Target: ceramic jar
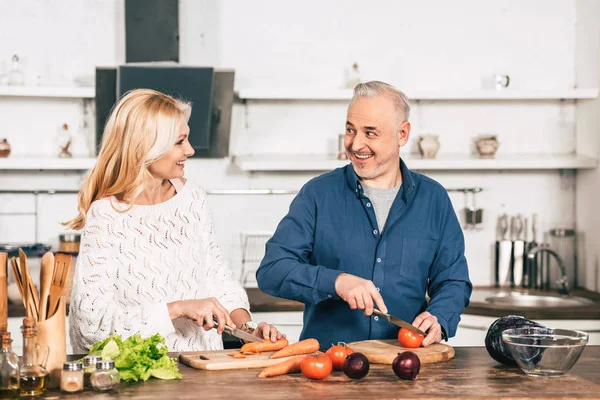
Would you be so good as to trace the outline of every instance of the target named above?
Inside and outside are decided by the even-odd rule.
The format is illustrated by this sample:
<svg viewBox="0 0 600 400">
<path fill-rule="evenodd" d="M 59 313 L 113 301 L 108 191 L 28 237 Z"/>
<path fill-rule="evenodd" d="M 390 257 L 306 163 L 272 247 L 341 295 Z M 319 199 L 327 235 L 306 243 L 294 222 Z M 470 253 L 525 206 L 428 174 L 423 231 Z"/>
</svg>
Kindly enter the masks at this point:
<svg viewBox="0 0 600 400">
<path fill-rule="evenodd" d="M 499 142 L 497 136 L 493 134 L 480 134 L 475 139 L 475 143 L 478 154 L 483 158 L 493 158 L 499 146 Z"/>
<path fill-rule="evenodd" d="M 440 147 L 439 136 L 430 134 L 424 134 L 419 139 L 419 149 L 422 156 L 427 159 L 434 159 Z"/>
<path fill-rule="evenodd" d="M 9 156 L 11 151 L 11 147 L 7 140 L 8 139 L 0 139 L 0 158 L 7 157 Z"/>
</svg>

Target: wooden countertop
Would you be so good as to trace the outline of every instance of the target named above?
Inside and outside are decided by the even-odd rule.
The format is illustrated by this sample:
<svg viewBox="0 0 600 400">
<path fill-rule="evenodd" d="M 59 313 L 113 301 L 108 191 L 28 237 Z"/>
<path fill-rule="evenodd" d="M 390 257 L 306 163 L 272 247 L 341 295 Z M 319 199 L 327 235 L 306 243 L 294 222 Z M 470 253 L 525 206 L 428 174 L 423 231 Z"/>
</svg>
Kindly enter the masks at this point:
<svg viewBox="0 0 600 400">
<path fill-rule="evenodd" d="M 504 367 L 491 359 L 484 347 L 457 347 L 455 358 L 445 363 L 422 365 L 417 381 L 404 381 L 397 378 L 389 365 L 372 365 L 368 376 L 360 380 L 352 381 L 341 372 L 335 372 L 323 381 L 312 381 L 299 374 L 295 374 L 266 379 L 257 379 L 260 369 L 219 371 L 194 370 L 179 363 L 184 380 L 168 381 L 153 379 L 143 383 L 121 384 L 113 395 L 97 394 L 88 390 L 79 394 L 64 394 L 54 391 L 48 391 L 47 399 L 128 398 L 156 400 L 161 399 L 196 399 L 201 398 L 219 400 L 243 399 L 280 400 L 309 399 L 313 400 L 328 399 L 396 399 L 400 398 L 437 399 L 533 399 L 538 398 L 551 399 L 600 398 L 600 346 L 587 346 L 577 363 L 566 376 L 548 378 L 526 376 L 518 367 Z"/>
<path fill-rule="evenodd" d="M 465 310 L 464 314 L 498 317 L 514 314 L 523 316 L 530 319 L 600 319 L 600 294 L 582 289 L 575 289 L 570 292 L 571 295 L 582 297 L 595 301 L 595 303 L 586 306 L 570 307 L 536 308 L 509 306 L 484 302 L 485 294 L 501 290 L 490 287 L 475 287 L 473 291 L 470 304 Z M 282 299 L 268 295 L 255 288 L 247 288 L 252 312 L 282 312 L 303 311 L 303 304 L 295 301 Z M 530 293 L 547 294 L 553 294 L 557 292 L 529 290 Z"/>
</svg>

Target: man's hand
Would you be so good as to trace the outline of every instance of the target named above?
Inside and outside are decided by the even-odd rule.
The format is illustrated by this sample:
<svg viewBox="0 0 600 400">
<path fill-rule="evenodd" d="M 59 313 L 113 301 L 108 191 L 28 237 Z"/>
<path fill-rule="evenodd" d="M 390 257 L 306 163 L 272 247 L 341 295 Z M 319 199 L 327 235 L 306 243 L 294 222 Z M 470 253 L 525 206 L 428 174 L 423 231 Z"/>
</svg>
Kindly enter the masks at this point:
<svg viewBox="0 0 600 400">
<path fill-rule="evenodd" d="M 439 343 L 442 339 L 442 330 L 437 318 L 433 315 L 426 311 L 417 316 L 413 322 L 412 325 L 416 327 L 427 334 L 422 343 L 422 346 L 425 347 L 433 343 Z"/>
<path fill-rule="evenodd" d="M 387 313 L 387 308 L 379 292 L 372 281 L 361 278 L 350 274 L 342 273 L 337 278 L 335 282 L 335 289 L 340 298 L 347 302 L 353 310 L 357 309 L 364 310 L 364 314 L 368 316 L 372 315 L 375 304 L 381 312 Z"/>
</svg>

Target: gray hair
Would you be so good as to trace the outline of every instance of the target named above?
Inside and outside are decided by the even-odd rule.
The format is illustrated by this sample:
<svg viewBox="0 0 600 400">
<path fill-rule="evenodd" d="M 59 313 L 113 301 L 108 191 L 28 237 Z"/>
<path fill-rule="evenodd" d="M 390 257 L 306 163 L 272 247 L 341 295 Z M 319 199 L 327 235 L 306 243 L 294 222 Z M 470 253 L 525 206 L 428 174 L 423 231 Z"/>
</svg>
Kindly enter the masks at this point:
<svg viewBox="0 0 600 400">
<path fill-rule="evenodd" d="M 410 114 L 410 107 L 408 98 L 404 93 L 392 85 L 379 81 L 368 81 L 370 82 L 360 83 L 355 86 L 351 103 L 357 98 L 362 97 L 374 97 L 386 94 L 390 96 L 393 101 L 400 120 L 403 118 L 408 121 Z"/>
</svg>

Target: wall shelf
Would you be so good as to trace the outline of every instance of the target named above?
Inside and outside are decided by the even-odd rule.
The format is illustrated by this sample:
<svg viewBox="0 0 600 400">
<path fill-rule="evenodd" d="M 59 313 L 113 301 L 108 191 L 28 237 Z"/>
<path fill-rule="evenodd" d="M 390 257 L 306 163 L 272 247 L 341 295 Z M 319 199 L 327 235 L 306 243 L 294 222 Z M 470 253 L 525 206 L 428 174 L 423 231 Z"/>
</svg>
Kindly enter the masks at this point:
<svg viewBox="0 0 600 400">
<path fill-rule="evenodd" d="M 483 159 L 465 155 L 445 155 L 434 159 L 423 159 L 416 156 L 409 156 L 403 157 L 409 168 L 422 171 L 475 170 L 539 170 L 562 169 L 595 169 L 598 165 L 598 159 L 581 155 L 521 155 L 499 156 L 493 159 Z M 281 172 L 304 171 L 319 172 L 328 171 L 346 165 L 348 160 L 339 160 L 333 155 L 296 155 L 283 154 L 279 155 L 258 155 L 236 156 L 232 160 L 242 170 L 248 172 Z"/>
<path fill-rule="evenodd" d="M 72 170 L 79 171 L 90 170 L 96 163 L 96 158 L 65 158 L 43 157 L 26 157 L 10 156 L 6 158 L 0 158 L 0 170 L 20 170 L 24 171 L 41 170 L 66 171 Z"/>
<path fill-rule="evenodd" d="M 5 97 L 9 96 L 16 97 L 33 97 L 56 98 L 95 98 L 95 87 L 68 87 L 32 86 L 0 86 L 0 97 Z"/>
<path fill-rule="evenodd" d="M 488 90 L 444 91 L 406 91 L 411 100 L 457 100 L 461 101 L 478 100 L 544 100 L 577 99 L 593 99 L 598 97 L 598 88 L 586 88 L 582 89 L 529 90 L 507 89 L 502 91 Z M 311 88 L 284 88 L 264 89 L 242 89 L 237 92 L 238 97 L 243 100 L 306 100 L 339 101 L 352 99 L 352 90 L 348 89 L 343 90 Z"/>
</svg>

